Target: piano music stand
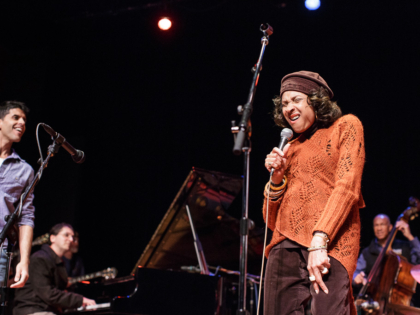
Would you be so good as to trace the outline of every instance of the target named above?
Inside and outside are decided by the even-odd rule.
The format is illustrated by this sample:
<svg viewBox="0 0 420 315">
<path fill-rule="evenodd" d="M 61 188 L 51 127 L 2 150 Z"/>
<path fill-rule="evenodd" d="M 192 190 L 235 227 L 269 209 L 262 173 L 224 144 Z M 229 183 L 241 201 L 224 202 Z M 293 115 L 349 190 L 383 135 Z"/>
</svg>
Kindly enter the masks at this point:
<svg viewBox="0 0 420 315">
<path fill-rule="evenodd" d="M 200 271 L 201 274 L 209 275 L 210 273 L 208 269 L 208 265 L 207 265 L 203 249 L 200 241 L 195 229 L 194 224 L 188 204 L 187 205 L 186 203 L 185 208 L 187 212 L 194 240 L 194 244 L 198 262 L 199 263 Z"/>
</svg>

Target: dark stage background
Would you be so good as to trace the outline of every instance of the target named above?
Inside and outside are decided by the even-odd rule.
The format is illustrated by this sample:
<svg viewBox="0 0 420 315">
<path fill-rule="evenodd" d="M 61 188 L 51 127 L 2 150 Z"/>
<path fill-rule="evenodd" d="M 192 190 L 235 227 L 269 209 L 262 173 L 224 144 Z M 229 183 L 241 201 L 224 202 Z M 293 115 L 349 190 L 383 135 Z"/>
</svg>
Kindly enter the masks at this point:
<svg viewBox="0 0 420 315">
<path fill-rule="evenodd" d="M 242 158 L 232 155 L 233 140 L 230 131 L 230 120 L 237 119 L 236 106 L 245 102 L 252 79 L 251 69 L 261 51 L 259 24 L 267 22 L 273 26 L 274 33 L 267 48 L 254 106 L 251 169 L 250 217 L 262 227 L 261 209 L 263 188 L 269 176 L 263 166 L 265 155 L 278 144 L 280 131 L 271 118 L 272 98 L 278 94 L 281 77 L 288 73 L 304 69 L 319 72 L 329 83 L 343 112 L 356 114 L 365 125 L 366 163 L 363 178 L 363 192 L 367 207 L 360 211 L 363 225 L 361 245 L 366 246 L 372 237 L 372 218 L 380 212 L 389 214 L 393 221 L 407 206 L 410 195 L 420 197 L 419 70 L 419 1 L 342 1 L 323 0 L 320 10 L 309 12 L 302 1 L 110 1 L 78 0 L 69 2 L 20 0 L 1 2 L 0 7 L 0 100 L 13 99 L 26 102 L 31 110 L 26 133 L 22 142 L 14 147 L 36 170 L 38 155 L 35 136 L 37 122 L 45 122 L 64 135 L 72 145 L 85 151 L 87 158 L 83 165 L 74 164 L 63 148 L 52 160 L 36 190 L 36 236 L 46 233 L 53 224 L 64 221 L 72 223 L 81 236 L 81 254 L 90 273 L 114 265 L 121 276 L 129 274 L 191 168 L 195 167 L 242 175 Z M 158 30 L 157 21 L 164 14 L 173 18 L 173 28 L 166 32 Z M 50 140 L 42 130 L 41 139 L 44 155 Z M 420 219 L 411 223 L 413 234 L 419 234 Z M 228 212 L 236 216 L 240 213 L 240 201 Z"/>
</svg>

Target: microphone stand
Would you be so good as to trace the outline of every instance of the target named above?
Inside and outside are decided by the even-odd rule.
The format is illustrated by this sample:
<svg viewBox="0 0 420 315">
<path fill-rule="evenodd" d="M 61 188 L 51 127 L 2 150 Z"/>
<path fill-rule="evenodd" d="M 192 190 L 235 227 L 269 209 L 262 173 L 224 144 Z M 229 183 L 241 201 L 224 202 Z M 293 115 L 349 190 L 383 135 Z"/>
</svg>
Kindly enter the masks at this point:
<svg viewBox="0 0 420 315">
<path fill-rule="evenodd" d="M 8 294 L 7 285 L 10 268 L 10 259 L 12 255 L 13 249 L 12 243 L 15 243 L 17 240 L 17 233 L 15 228 L 14 228 L 17 221 L 21 214 L 22 209 L 23 205 L 28 197 L 33 191 L 35 186 L 40 180 L 43 171 L 47 166 L 50 159 L 52 157 L 57 153 L 62 143 L 57 142 L 55 138 L 53 138 L 53 142 L 48 148 L 48 154 L 38 170 L 32 181 L 22 194 L 18 202 L 19 203 L 14 212 L 10 215 L 6 215 L 4 219 L 5 219 L 6 223 L 4 227 L 0 233 L 0 245 L 2 246 L 6 238 L 8 238 L 7 261 L 5 275 L 5 279 L 0 289 L 0 305 L 1 309 L 0 314 L 5 315 L 6 311 Z"/>
<path fill-rule="evenodd" d="M 231 130 L 234 135 L 234 144 L 233 153 L 239 155 L 244 151 L 244 182 L 242 198 L 242 217 L 240 223 L 240 233 L 241 237 L 240 248 L 240 269 L 238 296 L 238 306 L 237 315 L 246 315 L 250 313 L 246 310 L 246 289 L 248 249 L 249 222 L 248 215 L 249 193 L 249 166 L 251 147 L 251 123 L 250 119 L 253 109 L 253 103 L 260 73 L 262 69 L 262 61 L 265 49 L 269 42 L 269 36 L 273 34 L 273 28 L 268 24 L 261 24 L 260 29 L 264 34 L 261 40 L 262 46 L 259 58 L 257 63 L 252 70 L 254 74 L 253 79 L 246 104 L 243 106 L 238 106 L 238 114 L 242 115 L 239 126 L 235 126 L 235 122 L 233 121 Z"/>
</svg>

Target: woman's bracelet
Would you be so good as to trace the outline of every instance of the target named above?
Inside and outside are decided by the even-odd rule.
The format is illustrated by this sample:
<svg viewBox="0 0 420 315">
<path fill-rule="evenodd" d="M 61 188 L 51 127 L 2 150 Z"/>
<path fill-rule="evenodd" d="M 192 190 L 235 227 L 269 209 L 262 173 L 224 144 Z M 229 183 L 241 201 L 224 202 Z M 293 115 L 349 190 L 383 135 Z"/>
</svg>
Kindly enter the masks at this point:
<svg viewBox="0 0 420 315">
<path fill-rule="evenodd" d="M 282 193 L 283 193 L 284 189 L 278 190 L 270 190 L 269 184 L 268 182 L 265 188 L 265 191 L 263 191 L 267 194 L 269 193 L 271 195 L 276 195 Z"/>
<path fill-rule="evenodd" d="M 283 192 L 283 190 L 279 190 L 281 191 L 270 192 L 269 194 L 270 196 L 274 196 L 281 195 Z M 266 193 L 268 193 L 267 190 Z"/>
<path fill-rule="evenodd" d="M 327 244 L 329 241 L 329 239 L 327 234 L 323 232 L 319 231 L 315 231 L 313 235 L 314 236 L 316 236 L 321 237 Z"/>
<path fill-rule="evenodd" d="M 275 201 L 280 198 L 280 196 L 284 193 L 287 182 L 287 179 L 285 175 L 284 177 L 281 184 L 273 184 L 270 182 L 267 183 L 265 187 L 264 194 L 265 197 L 271 199 L 269 200 Z"/>
<path fill-rule="evenodd" d="M 271 186 L 275 187 L 279 187 L 283 185 L 284 185 L 285 179 L 283 178 L 281 182 L 278 184 L 274 184 L 276 183 L 271 182 Z"/>
<path fill-rule="evenodd" d="M 284 189 L 287 183 L 287 178 L 288 177 L 284 176 L 282 182 L 279 184 L 273 184 L 272 182 L 268 182 L 266 186 L 266 190 L 267 188 L 267 186 L 270 185 L 270 189 L 273 191 L 277 191 L 282 190 Z"/>
<path fill-rule="evenodd" d="M 311 247 L 310 246 L 307 250 L 309 251 L 307 252 L 310 252 L 318 250 L 327 249 L 327 244 L 324 245 Z"/>
<path fill-rule="evenodd" d="M 272 192 L 268 193 L 267 189 L 266 191 L 265 189 L 264 194 L 265 197 L 270 199 L 271 200 L 275 200 L 279 198 L 284 192 L 284 190 L 279 191 L 275 192 Z"/>
<path fill-rule="evenodd" d="M 309 251 L 311 252 L 320 251 L 320 252 L 324 252 L 328 253 L 328 250 L 326 249 L 316 249 L 314 250 Z"/>
</svg>

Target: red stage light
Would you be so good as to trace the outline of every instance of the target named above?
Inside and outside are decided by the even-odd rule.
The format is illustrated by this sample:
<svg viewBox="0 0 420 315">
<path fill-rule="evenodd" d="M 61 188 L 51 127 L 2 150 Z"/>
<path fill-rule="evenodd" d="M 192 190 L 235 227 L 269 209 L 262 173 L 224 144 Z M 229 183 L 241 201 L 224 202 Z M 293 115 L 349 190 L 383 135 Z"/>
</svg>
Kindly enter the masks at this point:
<svg viewBox="0 0 420 315">
<path fill-rule="evenodd" d="M 168 30 L 170 27 L 171 29 L 172 23 L 169 19 L 165 17 L 165 18 L 160 19 L 160 21 L 158 23 L 158 27 L 162 30 Z"/>
</svg>

